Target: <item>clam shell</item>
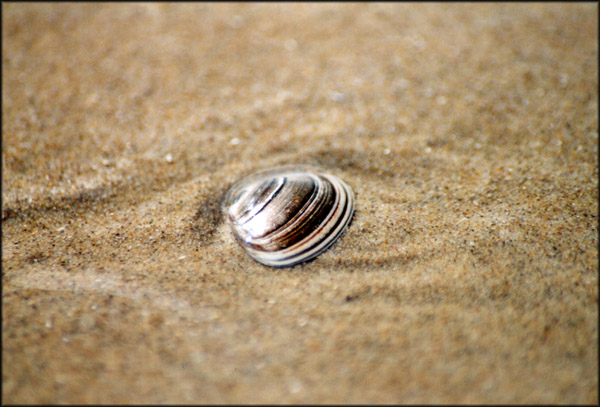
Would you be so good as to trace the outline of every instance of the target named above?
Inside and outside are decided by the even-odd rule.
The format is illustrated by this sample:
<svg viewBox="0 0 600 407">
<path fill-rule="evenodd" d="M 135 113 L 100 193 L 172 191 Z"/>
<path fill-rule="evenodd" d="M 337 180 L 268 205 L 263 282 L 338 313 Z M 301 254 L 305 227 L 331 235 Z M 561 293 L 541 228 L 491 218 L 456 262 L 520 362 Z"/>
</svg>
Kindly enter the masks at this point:
<svg viewBox="0 0 600 407">
<path fill-rule="evenodd" d="M 289 266 L 312 259 L 322 253 L 334 243 L 351 220 L 354 210 L 354 196 L 350 187 L 336 176 L 307 167 L 295 166 L 287 166 L 260 171 L 242 179 L 232 186 L 225 196 L 223 206 L 226 218 L 236 239 L 252 258 L 265 265 L 282 267 Z"/>
</svg>

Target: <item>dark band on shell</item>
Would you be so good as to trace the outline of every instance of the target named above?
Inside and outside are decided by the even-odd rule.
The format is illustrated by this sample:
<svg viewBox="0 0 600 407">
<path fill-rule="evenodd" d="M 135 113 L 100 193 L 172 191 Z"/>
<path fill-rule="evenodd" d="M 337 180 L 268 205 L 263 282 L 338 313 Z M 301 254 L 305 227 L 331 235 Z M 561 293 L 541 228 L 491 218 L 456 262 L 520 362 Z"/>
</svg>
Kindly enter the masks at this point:
<svg viewBox="0 0 600 407">
<path fill-rule="evenodd" d="M 226 217 L 235 237 L 252 258 L 265 265 L 282 267 L 289 266 L 312 259 L 322 253 L 335 242 L 351 219 L 354 212 L 354 196 L 350 187 L 336 176 L 304 167 L 293 167 L 287 166 L 258 172 L 240 180 L 230 188 L 224 199 L 224 209 Z"/>
</svg>

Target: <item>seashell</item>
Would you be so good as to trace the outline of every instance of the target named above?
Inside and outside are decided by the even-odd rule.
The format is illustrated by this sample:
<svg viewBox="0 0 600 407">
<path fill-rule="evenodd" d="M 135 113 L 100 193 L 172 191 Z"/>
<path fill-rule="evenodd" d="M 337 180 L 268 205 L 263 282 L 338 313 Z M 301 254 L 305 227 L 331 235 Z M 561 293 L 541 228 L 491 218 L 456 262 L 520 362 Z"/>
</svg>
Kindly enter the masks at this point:
<svg viewBox="0 0 600 407">
<path fill-rule="evenodd" d="M 252 258 L 265 265 L 282 267 L 289 266 L 312 259 L 322 253 L 334 243 L 351 220 L 354 210 L 354 196 L 350 187 L 336 176 L 301 166 L 286 166 L 260 171 L 242 179 L 232 186 L 224 197 L 223 206 L 225 215 L 236 239 Z"/>
</svg>

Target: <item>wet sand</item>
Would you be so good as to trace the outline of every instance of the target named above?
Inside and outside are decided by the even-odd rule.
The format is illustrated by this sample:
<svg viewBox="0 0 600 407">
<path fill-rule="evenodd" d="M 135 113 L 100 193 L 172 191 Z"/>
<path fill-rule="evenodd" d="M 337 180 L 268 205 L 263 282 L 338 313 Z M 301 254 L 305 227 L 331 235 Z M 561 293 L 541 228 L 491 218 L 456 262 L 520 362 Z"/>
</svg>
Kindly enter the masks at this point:
<svg viewBox="0 0 600 407">
<path fill-rule="evenodd" d="M 598 403 L 598 25 L 596 4 L 72 4 L 3 4 L 2 254 L 2 402 L 15 403 Z M 238 246 L 222 219 L 219 201 L 227 187 L 245 174 L 264 167 L 297 163 L 316 165 L 339 176 L 353 188 L 357 200 L 354 221 L 334 246 L 311 262 L 288 268 L 269 268 L 256 263 Z"/>
</svg>

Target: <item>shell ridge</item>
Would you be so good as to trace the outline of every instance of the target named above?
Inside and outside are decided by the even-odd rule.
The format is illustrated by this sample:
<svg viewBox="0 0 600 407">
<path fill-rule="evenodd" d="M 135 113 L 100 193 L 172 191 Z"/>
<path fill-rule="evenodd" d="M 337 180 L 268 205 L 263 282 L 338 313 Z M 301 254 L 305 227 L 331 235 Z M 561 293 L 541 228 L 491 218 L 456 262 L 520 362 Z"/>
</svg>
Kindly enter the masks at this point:
<svg viewBox="0 0 600 407">
<path fill-rule="evenodd" d="M 308 260 L 317 256 L 321 253 L 329 248 L 337 239 L 340 236 L 354 211 L 353 201 L 353 194 L 347 185 L 341 184 L 345 192 L 350 192 L 349 196 L 351 199 L 345 199 L 340 214 L 333 225 L 328 229 L 330 232 L 325 234 L 315 245 L 309 246 L 302 250 L 301 247 L 305 245 L 307 241 L 300 242 L 295 246 L 278 252 L 270 253 L 273 255 L 265 254 L 260 257 L 268 260 L 270 265 L 286 265 L 289 261 L 289 266 L 300 262 Z M 299 259 L 292 263 L 293 258 Z M 319 235 L 317 230 L 314 235 Z"/>
<path fill-rule="evenodd" d="M 261 204 L 260 206 L 256 206 L 251 209 L 243 214 L 241 220 L 236 224 L 240 226 L 246 224 L 251 220 L 257 215 L 264 210 L 265 207 L 282 191 L 287 179 L 285 177 L 281 177 L 272 181 L 270 184 L 279 181 L 274 191 L 270 192 L 266 199 L 259 201 Z M 264 182 L 258 185 L 249 195 L 250 195 L 262 186 Z M 265 193 L 269 191 L 267 186 Z M 247 212 L 251 213 L 251 215 L 246 215 Z"/>
<path fill-rule="evenodd" d="M 276 250 L 281 247 L 281 239 L 277 237 L 278 231 L 287 229 L 289 221 L 289 216 L 294 217 L 296 213 L 301 215 L 303 209 L 298 209 L 304 207 L 311 202 L 315 194 L 320 190 L 313 185 L 315 180 L 311 179 L 309 183 L 300 183 L 298 190 L 302 190 L 308 186 L 309 193 L 303 191 L 299 200 L 290 195 L 291 191 L 282 192 L 282 196 L 272 202 L 271 206 L 265 208 L 266 213 L 262 214 L 262 218 L 255 220 L 256 226 L 262 229 L 260 234 L 254 234 L 247 230 L 252 237 L 250 246 L 259 250 L 268 251 Z M 288 188 L 294 190 L 294 181 L 293 180 Z M 279 211 L 277 206 L 283 206 Z"/>
<path fill-rule="evenodd" d="M 328 185 L 317 179 L 318 183 L 319 183 L 315 189 L 315 192 L 307 202 L 290 221 L 285 224 L 280 228 L 264 238 L 267 242 L 263 242 L 264 247 L 269 246 L 268 241 L 273 240 L 281 240 L 286 239 L 286 241 L 292 239 L 296 236 L 300 236 L 304 235 L 300 241 L 304 241 L 310 233 L 305 233 L 307 228 L 310 227 L 314 217 L 322 210 L 326 210 L 328 208 L 322 208 L 329 202 L 322 199 L 322 198 L 328 190 Z M 293 245 L 286 245 L 280 249 L 283 250 Z M 325 185 L 325 191 L 323 188 L 319 188 L 319 185 Z"/>
</svg>

